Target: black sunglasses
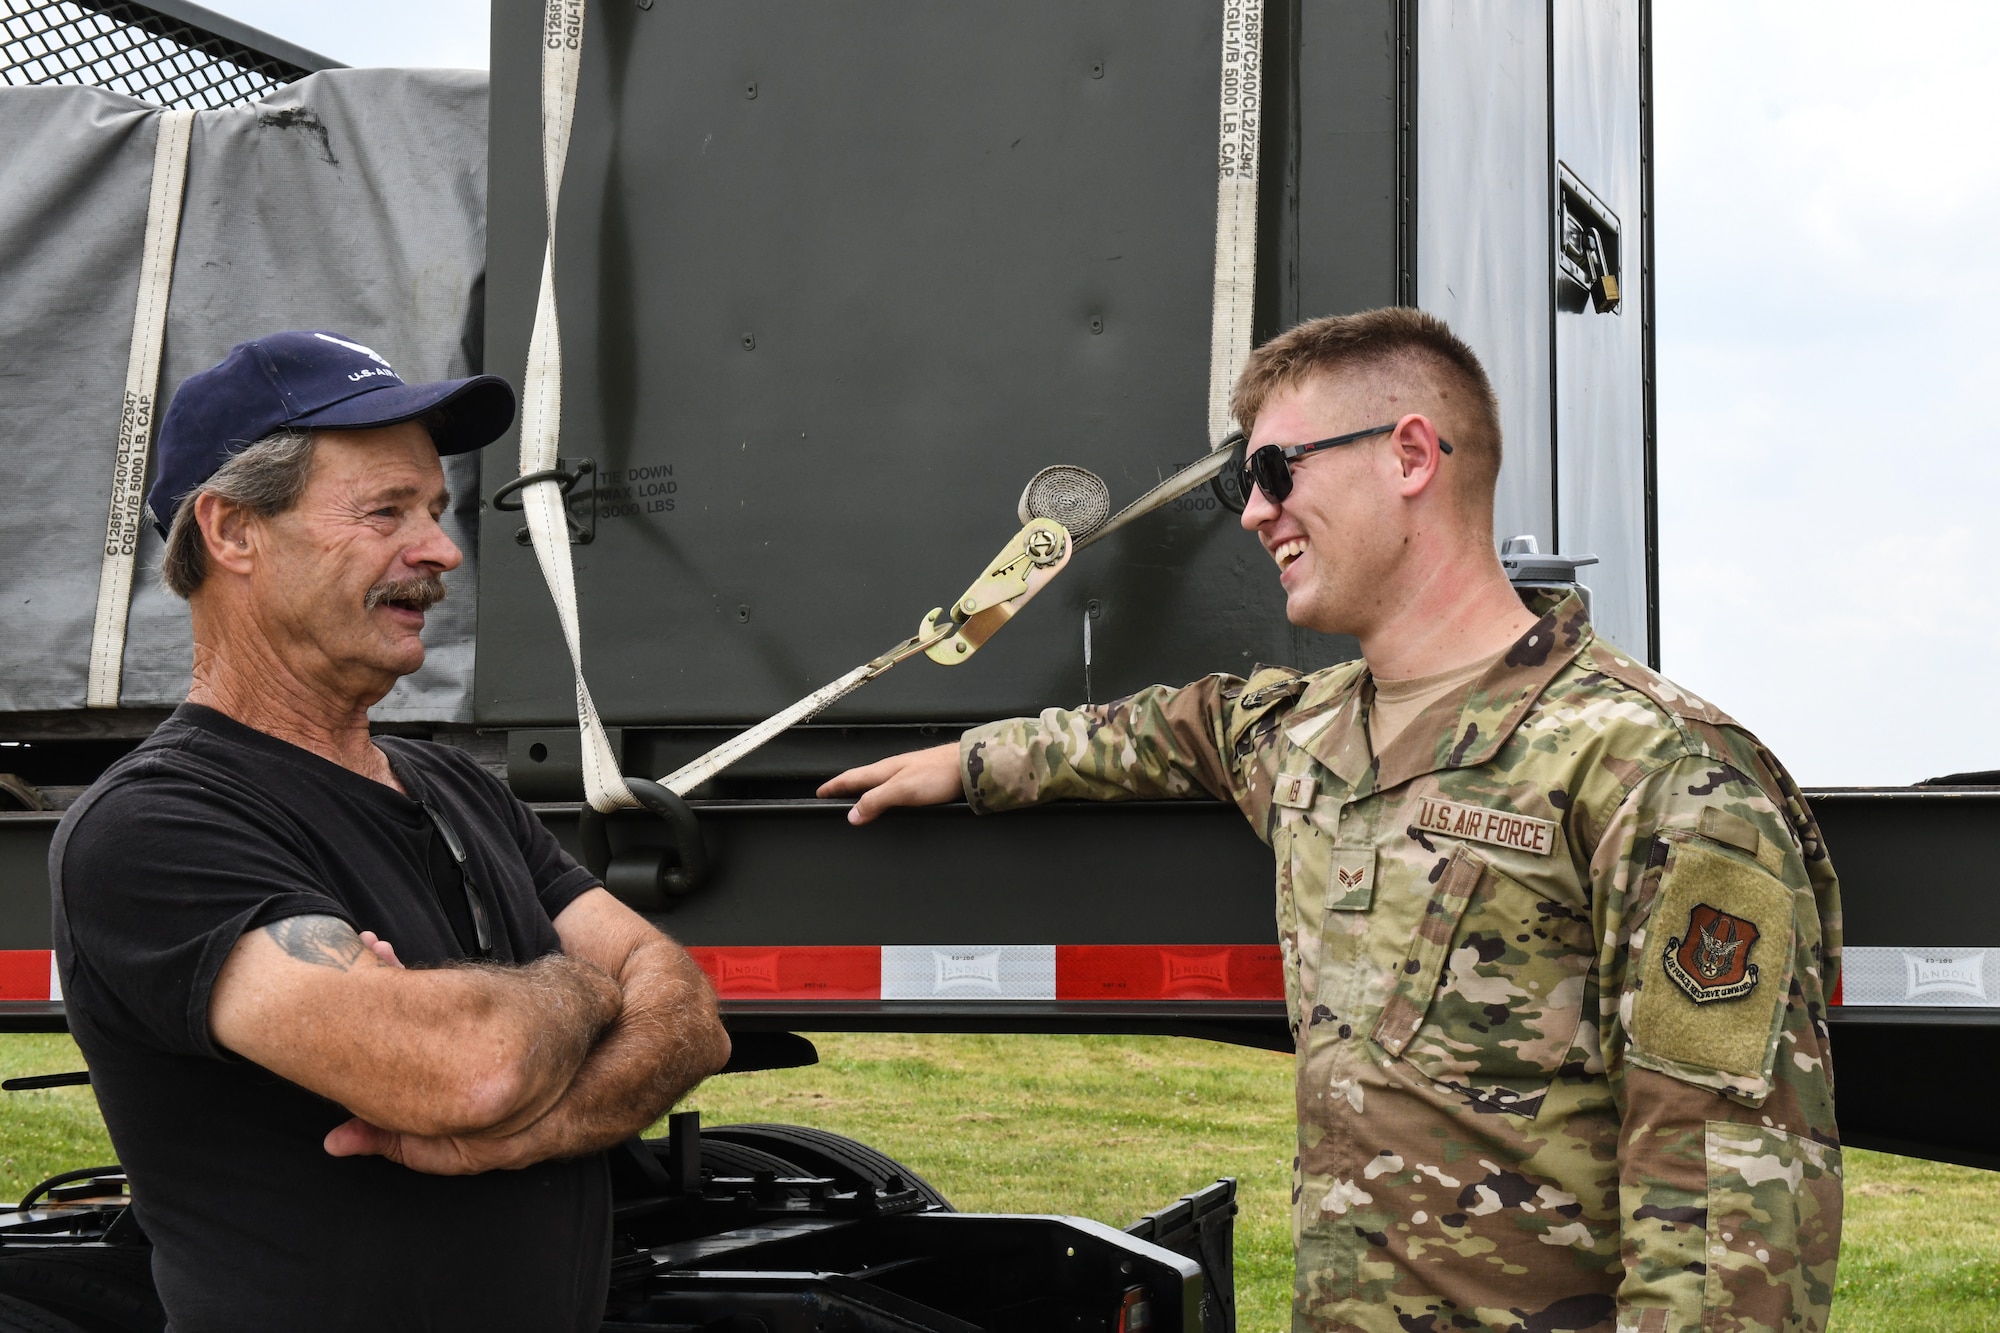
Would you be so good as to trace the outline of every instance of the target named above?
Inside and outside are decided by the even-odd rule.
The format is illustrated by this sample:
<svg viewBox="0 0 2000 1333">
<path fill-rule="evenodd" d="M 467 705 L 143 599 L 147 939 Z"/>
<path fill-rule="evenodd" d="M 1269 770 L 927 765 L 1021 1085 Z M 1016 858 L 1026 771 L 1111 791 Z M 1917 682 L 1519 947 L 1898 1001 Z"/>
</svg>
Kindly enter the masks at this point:
<svg viewBox="0 0 2000 1333">
<path fill-rule="evenodd" d="M 1308 443 L 1288 446 L 1265 445 L 1244 457 L 1239 484 L 1243 496 L 1247 499 L 1254 484 L 1274 504 L 1282 503 L 1293 490 L 1292 461 L 1311 453 L 1394 431 L 1396 422 Z M 1452 447 L 1440 437 L 1439 445 L 1442 453 L 1451 454 Z"/>
</svg>

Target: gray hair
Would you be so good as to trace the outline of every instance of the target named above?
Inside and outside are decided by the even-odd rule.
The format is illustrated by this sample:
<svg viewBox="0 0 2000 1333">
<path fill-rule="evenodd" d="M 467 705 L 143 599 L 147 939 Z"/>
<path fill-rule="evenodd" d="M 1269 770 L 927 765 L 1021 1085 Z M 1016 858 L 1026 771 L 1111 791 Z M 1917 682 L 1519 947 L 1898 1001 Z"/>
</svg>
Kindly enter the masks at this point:
<svg viewBox="0 0 2000 1333">
<path fill-rule="evenodd" d="M 166 589 L 186 600 L 205 582 L 207 566 L 204 538 L 195 516 L 195 498 L 207 492 L 259 516 L 270 517 L 286 512 L 301 500 L 310 477 L 314 453 L 314 435 L 287 427 L 242 448 L 181 502 L 171 522 L 159 572 Z"/>
</svg>

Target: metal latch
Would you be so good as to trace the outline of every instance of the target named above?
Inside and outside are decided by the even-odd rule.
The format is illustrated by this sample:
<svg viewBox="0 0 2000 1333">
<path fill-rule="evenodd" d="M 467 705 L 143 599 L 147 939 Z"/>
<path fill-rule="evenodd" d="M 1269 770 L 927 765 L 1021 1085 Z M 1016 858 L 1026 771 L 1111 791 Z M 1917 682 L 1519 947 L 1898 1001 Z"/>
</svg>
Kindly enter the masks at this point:
<svg viewBox="0 0 2000 1333">
<path fill-rule="evenodd" d="M 564 499 L 569 541 L 571 545 L 590 544 L 594 539 L 596 518 L 594 461 L 590 458 L 558 459 L 556 468 L 530 473 L 513 479 L 497 489 L 490 501 L 493 508 L 502 512 L 522 512 L 523 504 L 518 492 L 537 482 L 551 480 L 559 483 Z M 530 529 L 524 525 L 516 533 L 516 542 L 526 547 L 532 543 Z"/>
<path fill-rule="evenodd" d="M 1620 227 L 1617 215 L 1564 164 L 1558 163 L 1558 188 L 1560 211 L 1557 259 L 1562 278 L 1586 295 L 1596 313 L 1619 313 L 1622 304 Z M 1579 311 L 1583 304 L 1579 298 L 1573 307 Z"/>
<path fill-rule="evenodd" d="M 917 636 L 927 640 L 956 624 L 957 631 L 925 648 L 926 657 L 942 665 L 952 666 L 969 658 L 1065 566 L 1073 550 L 1069 534 L 1062 524 L 1051 518 L 1033 518 L 1022 528 L 952 608 L 947 622 L 944 608 L 934 608 L 922 622 Z"/>
</svg>

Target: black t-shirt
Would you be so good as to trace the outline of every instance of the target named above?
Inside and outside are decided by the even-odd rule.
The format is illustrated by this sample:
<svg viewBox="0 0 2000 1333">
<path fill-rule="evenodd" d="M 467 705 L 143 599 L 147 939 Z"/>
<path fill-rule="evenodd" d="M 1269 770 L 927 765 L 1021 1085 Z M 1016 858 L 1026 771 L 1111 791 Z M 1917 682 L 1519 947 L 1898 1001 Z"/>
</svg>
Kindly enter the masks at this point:
<svg viewBox="0 0 2000 1333">
<path fill-rule="evenodd" d="M 153 1272 L 175 1333 L 239 1330 L 470 1329 L 596 1330 L 601 1319 L 609 1262 L 609 1183 L 602 1155 L 462 1178 L 426 1176 L 377 1157 L 331 1158 L 320 1145 L 348 1111 L 216 1045 L 208 1026 L 210 991 L 217 973 L 242 933 L 290 916 L 325 913 L 381 935 L 413 968 L 463 958 L 469 910 L 445 911 L 461 889 L 425 802 L 457 830 L 498 962 L 522 962 L 560 949 L 552 919 L 596 881 L 500 782 L 459 751 L 423 742 L 378 740 L 410 797 L 201 706 L 183 705 L 149 740 L 111 769 L 64 817 L 50 855 L 55 946 L 71 1029 L 84 1053 L 112 1140 L 131 1177 L 135 1212 L 155 1246 Z"/>
</svg>

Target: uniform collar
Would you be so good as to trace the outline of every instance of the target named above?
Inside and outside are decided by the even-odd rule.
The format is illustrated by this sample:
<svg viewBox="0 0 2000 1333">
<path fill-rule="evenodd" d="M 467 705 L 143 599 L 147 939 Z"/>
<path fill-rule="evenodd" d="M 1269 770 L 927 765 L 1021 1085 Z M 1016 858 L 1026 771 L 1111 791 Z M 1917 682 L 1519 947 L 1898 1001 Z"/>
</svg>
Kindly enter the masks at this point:
<svg viewBox="0 0 2000 1333">
<path fill-rule="evenodd" d="M 1579 596 L 1538 592 L 1528 602 L 1541 617 L 1493 666 L 1465 686 L 1440 699 L 1415 718 L 1379 758 L 1372 754 L 1365 723 L 1374 697 L 1373 679 L 1367 671 L 1334 673 L 1304 692 L 1285 729 L 1287 737 L 1342 780 L 1355 795 L 1389 789 L 1438 770 L 1476 767 L 1492 759 L 1554 677 L 1575 659 L 1594 634 Z"/>
</svg>

